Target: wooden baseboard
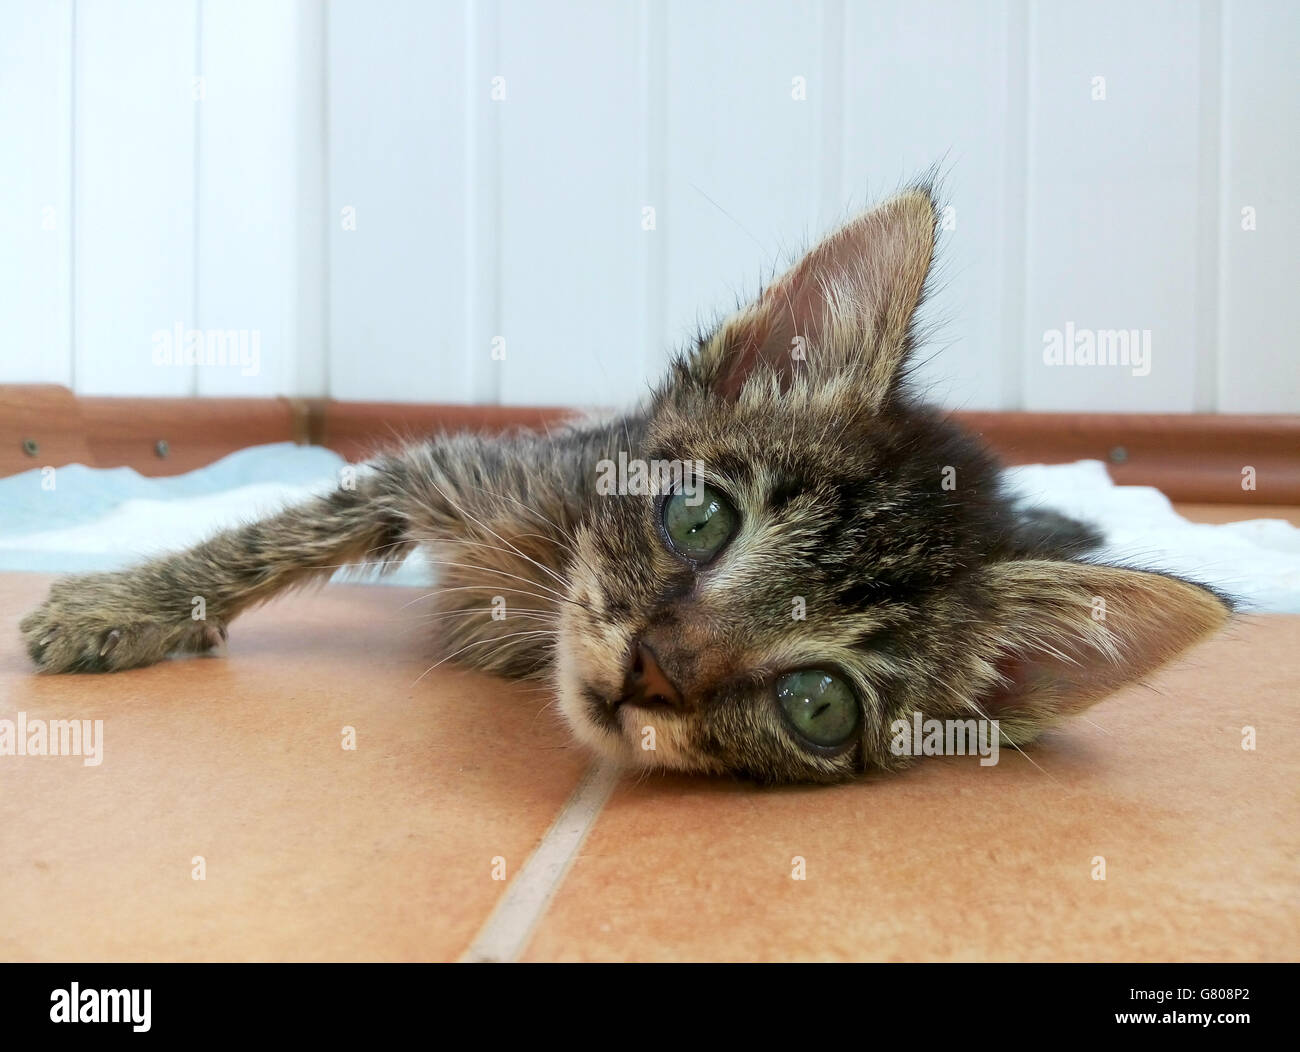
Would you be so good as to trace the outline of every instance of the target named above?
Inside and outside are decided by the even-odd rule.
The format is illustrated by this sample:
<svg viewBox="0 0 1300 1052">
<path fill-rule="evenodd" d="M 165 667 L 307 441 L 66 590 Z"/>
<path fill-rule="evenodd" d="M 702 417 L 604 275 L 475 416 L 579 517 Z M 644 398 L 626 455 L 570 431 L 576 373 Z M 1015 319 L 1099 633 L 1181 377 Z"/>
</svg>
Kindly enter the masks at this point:
<svg viewBox="0 0 1300 1052">
<path fill-rule="evenodd" d="M 1119 484 L 1155 486 L 1173 500 L 1210 503 L 1300 504 L 1300 415 L 1128 414 L 1058 414 L 1011 412 L 968 412 L 954 414 L 964 425 L 979 434 L 1009 463 L 1062 463 L 1091 458 L 1105 462 L 1112 478 Z"/>
<path fill-rule="evenodd" d="M 129 466 L 148 476 L 177 474 L 202 466 L 246 446 L 283 441 L 324 445 L 353 460 L 387 444 L 439 431 L 541 428 L 573 415 L 566 409 L 445 405 L 437 406 L 288 399 L 174 399 L 77 397 L 65 388 L 45 385 L 0 385 L 0 476 L 44 466 L 77 462 L 99 467 Z M 1055 414 L 1008 412 L 958 412 L 953 417 L 980 435 L 1009 463 L 1062 463 L 1088 458 L 1105 461 L 1116 483 L 1156 486 L 1176 501 L 1263 505 L 1300 504 L 1300 415 Z"/>
<path fill-rule="evenodd" d="M 570 409 L 458 405 L 420 405 L 389 403 L 367 403 L 320 400 L 304 404 L 310 420 L 310 441 L 331 449 L 350 460 L 360 459 L 385 446 L 433 433 L 472 430 L 495 432 L 517 428 L 540 429 L 574 416 Z"/>
<path fill-rule="evenodd" d="M 357 459 L 394 442 L 438 431 L 470 430 L 499 431 L 515 427 L 541 427 L 573 414 L 565 409 L 446 405 L 440 406 L 340 402 L 322 399 L 284 399 L 77 397 L 64 387 L 45 385 L 0 385 L 0 476 L 49 465 L 80 463 L 97 467 L 129 466 L 147 477 L 173 475 L 196 469 L 247 446 L 279 442 L 325 445 L 349 459 Z"/>
</svg>

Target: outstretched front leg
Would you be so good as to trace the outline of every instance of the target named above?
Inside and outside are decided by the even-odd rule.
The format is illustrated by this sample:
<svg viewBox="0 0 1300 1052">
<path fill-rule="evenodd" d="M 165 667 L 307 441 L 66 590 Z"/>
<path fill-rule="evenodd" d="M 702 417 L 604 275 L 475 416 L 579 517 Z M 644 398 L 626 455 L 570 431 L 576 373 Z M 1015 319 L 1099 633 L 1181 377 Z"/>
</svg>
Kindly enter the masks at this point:
<svg viewBox="0 0 1300 1052">
<path fill-rule="evenodd" d="M 613 434 L 627 431 L 623 424 L 544 437 L 525 433 L 499 438 L 470 435 L 441 436 L 359 466 L 347 485 L 263 520 L 222 532 L 186 551 L 161 556 L 124 571 L 76 576 L 56 581 L 46 601 L 19 624 L 29 653 L 41 672 L 112 671 L 150 664 L 175 651 L 203 651 L 225 639 L 227 624 L 242 611 L 286 589 L 352 564 L 396 564 L 416 546 L 429 546 L 450 558 L 438 561 L 455 606 L 471 612 L 498 592 L 529 599 L 543 608 L 531 614 L 540 617 L 562 600 L 560 575 L 591 463 L 608 454 Z M 508 666 L 515 671 L 536 665 L 534 633 L 514 633 Z M 494 620 L 473 621 L 489 640 L 500 627 Z"/>
<path fill-rule="evenodd" d="M 354 483 L 268 518 L 222 532 L 186 551 L 164 555 L 124 571 L 73 576 L 55 582 L 46 601 L 19 624 L 29 653 L 40 671 L 112 671 L 150 664 L 174 651 L 204 651 L 226 639 L 226 625 L 243 610 L 289 587 L 328 574 L 343 564 L 400 561 L 412 547 L 403 499 L 411 468 L 401 456 L 381 459 L 358 475 Z"/>
</svg>

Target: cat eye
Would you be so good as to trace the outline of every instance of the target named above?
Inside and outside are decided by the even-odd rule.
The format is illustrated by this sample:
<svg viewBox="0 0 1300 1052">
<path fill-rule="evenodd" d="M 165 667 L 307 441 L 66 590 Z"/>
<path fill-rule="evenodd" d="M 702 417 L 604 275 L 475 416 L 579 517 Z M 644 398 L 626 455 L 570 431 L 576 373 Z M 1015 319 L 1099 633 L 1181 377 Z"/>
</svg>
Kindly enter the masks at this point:
<svg viewBox="0 0 1300 1052">
<path fill-rule="evenodd" d="M 662 506 L 662 526 L 669 543 L 678 554 L 697 563 L 707 562 L 721 550 L 734 533 L 739 520 L 739 514 L 721 493 L 707 484 L 698 483 L 692 490 L 675 492 L 667 497 Z"/>
<path fill-rule="evenodd" d="M 789 725 L 799 736 L 816 746 L 831 748 L 844 745 L 855 737 L 861 721 L 861 711 L 855 693 L 842 678 L 824 670 L 807 669 L 788 673 L 776 682 L 776 697 Z"/>
</svg>

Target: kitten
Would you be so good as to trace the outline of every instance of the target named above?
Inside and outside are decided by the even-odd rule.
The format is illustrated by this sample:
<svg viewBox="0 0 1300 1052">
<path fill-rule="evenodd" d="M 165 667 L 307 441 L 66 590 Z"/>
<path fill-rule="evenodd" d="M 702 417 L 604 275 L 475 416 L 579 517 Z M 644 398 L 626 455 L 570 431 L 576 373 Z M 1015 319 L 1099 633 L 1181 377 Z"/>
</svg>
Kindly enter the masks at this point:
<svg viewBox="0 0 1300 1052">
<path fill-rule="evenodd" d="M 904 373 L 935 243 L 936 207 L 928 187 L 907 191 L 852 220 L 679 359 L 643 407 L 610 421 L 580 423 L 554 435 L 440 436 L 376 457 L 360 470 L 354 485 L 129 570 L 65 578 L 21 625 L 31 657 L 42 672 L 110 671 L 154 663 L 172 651 L 201 651 L 225 640 L 227 624 L 246 608 L 348 563 L 395 564 L 418 545 L 431 551 L 440 569 L 439 609 L 449 656 L 492 673 L 549 680 L 575 737 L 597 751 L 632 765 L 742 774 L 767 782 L 828 781 L 909 762 L 891 744 L 895 719 L 998 719 L 1003 743 L 1022 745 L 1044 728 L 1156 668 L 1225 622 L 1229 603 L 1204 587 L 1166 575 L 1093 564 L 1083 557 L 1100 539 L 1088 528 L 1056 514 L 1023 514 L 1003 492 L 997 462 L 981 444 L 909 394 Z M 655 493 L 607 493 L 597 481 L 619 457 L 686 468 L 649 474 Z M 206 600 L 207 621 L 190 618 L 195 595 Z"/>
</svg>

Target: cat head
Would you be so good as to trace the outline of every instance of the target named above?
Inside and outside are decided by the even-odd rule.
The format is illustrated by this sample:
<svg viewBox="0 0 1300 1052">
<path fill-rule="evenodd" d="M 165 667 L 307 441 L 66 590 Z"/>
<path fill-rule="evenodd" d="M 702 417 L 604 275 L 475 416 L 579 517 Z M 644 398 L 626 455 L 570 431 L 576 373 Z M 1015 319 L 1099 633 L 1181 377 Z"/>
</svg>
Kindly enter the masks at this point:
<svg viewBox="0 0 1300 1052">
<path fill-rule="evenodd" d="M 1154 669 L 1224 622 L 1229 608 L 1211 591 L 1170 576 L 1092 564 L 1080 558 L 1094 538 L 1075 523 L 1023 517 L 1001 491 L 997 464 L 982 446 L 909 395 L 905 369 L 935 244 L 936 208 L 928 189 L 913 189 L 853 219 L 675 362 L 643 413 L 610 430 L 642 467 L 651 492 L 601 496 L 578 532 L 556 653 L 561 710 L 582 741 L 629 764 L 685 770 L 739 773 L 772 782 L 841 779 L 858 771 L 901 766 L 896 720 L 997 719 L 1003 742 L 1022 744 L 1058 718 L 1079 711 Z"/>
</svg>

